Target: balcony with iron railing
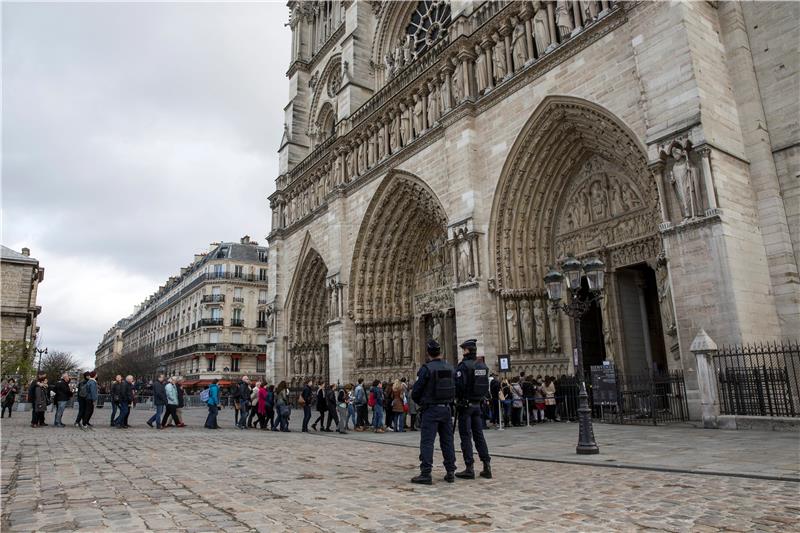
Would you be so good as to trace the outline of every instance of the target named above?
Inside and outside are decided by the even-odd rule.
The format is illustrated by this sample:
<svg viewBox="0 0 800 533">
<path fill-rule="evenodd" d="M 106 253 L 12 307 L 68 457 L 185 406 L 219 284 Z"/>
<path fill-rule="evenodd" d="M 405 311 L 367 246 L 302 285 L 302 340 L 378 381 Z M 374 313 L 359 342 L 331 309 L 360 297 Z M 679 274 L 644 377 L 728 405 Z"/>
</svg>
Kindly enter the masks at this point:
<svg viewBox="0 0 800 533">
<path fill-rule="evenodd" d="M 231 327 L 244 327 L 244 320 L 239 318 L 233 318 L 230 323 Z"/>
<path fill-rule="evenodd" d="M 220 352 L 231 353 L 248 353 L 257 354 L 266 352 L 266 345 L 230 343 L 199 343 L 176 349 L 162 355 L 162 360 L 166 360 L 175 358 L 194 353 L 216 353 Z"/>
<path fill-rule="evenodd" d="M 201 303 L 217 303 L 224 302 L 226 296 L 222 294 L 207 294 L 202 296 Z"/>
<path fill-rule="evenodd" d="M 220 318 L 205 318 L 200 320 L 200 327 L 217 326 L 224 326 L 224 319 Z"/>
<path fill-rule="evenodd" d="M 267 321 L 265 320 L 258 320 L 256 324 L 256 328 L 266 328 L 267 326 Z"/>
<path fill-rule="evenodd" d="M 245 300 L 244 297 L 233 297 L 233 302 L 235 303 L 239 303 L 243 304 Z"/>
</svg>

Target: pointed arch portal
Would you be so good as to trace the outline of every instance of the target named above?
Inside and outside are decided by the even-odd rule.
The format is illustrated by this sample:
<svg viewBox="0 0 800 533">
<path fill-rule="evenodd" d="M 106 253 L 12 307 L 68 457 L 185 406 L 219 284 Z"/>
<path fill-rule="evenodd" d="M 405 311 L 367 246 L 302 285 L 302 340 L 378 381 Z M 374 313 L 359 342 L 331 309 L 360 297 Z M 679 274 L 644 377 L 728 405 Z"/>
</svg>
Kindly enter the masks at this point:
<svg viewBox="0 0 800 533">
<path fill-rule="evenodd" d="M 352 266 L 349 305 L 356 327 L 355 368 L 360 372 L 371 370 L 388 377 L 410 376 L 422 358 L 422 347 L 426 338 L 436 338 L 451 357 L 455 355 L 455 319 L 452 288 L 452 272 L 450 254 L 447 248 L 447 215 L 432 190 L 420 179 L 410 174 L 395 171 L 386 177 L 371 201 L 361 225 L 355 247 Z"/>
<path fill-rule="evenodd" d="M 605 298 L 582 321 L 584 365 L 597 364 L 605 359 L 617 360 L 616 354 L 625 353 L 622 366 L 642 372 L 662 361 L 664 352 L 654 275 L 662 245 L 658 233 L 658 197 L 656 183 L 648 168 L 645 150 L 634 133 L 619 119 L 600 106 L 574 97 L 549 96 L 541 103 L 519 135 L 504 166 L 493 203 L 490 234 L 502 344 L 521 369 L 559 375 L 569 372 L 570 360 L 565 354 L 560 318 L 547 304 L 543 278 L 548 268 L 570 254 L 582 258 L 597 255 L 606 263 L 608 283 Z"/>
</svg>

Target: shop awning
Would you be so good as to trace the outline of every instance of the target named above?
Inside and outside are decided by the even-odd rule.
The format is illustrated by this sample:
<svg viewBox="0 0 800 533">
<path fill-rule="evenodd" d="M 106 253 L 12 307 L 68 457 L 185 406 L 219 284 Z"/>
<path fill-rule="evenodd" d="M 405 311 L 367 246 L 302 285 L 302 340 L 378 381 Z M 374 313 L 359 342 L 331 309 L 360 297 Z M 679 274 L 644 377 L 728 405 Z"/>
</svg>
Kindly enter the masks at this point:
<svg viewBox="0 0 800 533">
<path fill-rule="evenodd" d="M 182 382 L 182 385 L 186 387 L 191 387 L 197 384 L 198 384 L 199 381 L 197 380 L 186 380 Z"/>
</svg>

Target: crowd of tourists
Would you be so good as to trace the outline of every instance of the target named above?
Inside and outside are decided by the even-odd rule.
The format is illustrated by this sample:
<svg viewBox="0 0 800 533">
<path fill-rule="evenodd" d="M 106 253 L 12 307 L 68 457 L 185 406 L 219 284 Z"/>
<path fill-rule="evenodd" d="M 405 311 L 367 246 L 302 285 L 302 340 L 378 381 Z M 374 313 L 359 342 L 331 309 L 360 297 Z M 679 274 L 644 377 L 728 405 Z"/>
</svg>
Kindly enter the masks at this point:
<svg viewBox="0 0 800 533">
<path fill-rule="evenodd" d="M 209 408 L 204 428 L 219 429 L 218 417 L 225 404 L 232 409 L 234 426 L 239 429 L 257 429 L 288 432 L 293 408 L 302 412 L 301 431 L 337 432 L 341 433 L 370 431 L 376 433 L 414 431 L 419 429 L 419 406 L 412 400 L 410 392 L 413 385 L 403 378 L 391 382 L 376 380 L 367 383 L 362 377 L 354 384 L 341 385 L 308 380 L 301 389 L 291 394 L 286 382 L 282 381 L 275 385 L 243 376 L 233 387 L 223 389 L 215 379 L 200 394 L 200 401 Z M 39 374 L 28 386 L 26 399 L 31 405 L 31 427 L 46 427 L 45 412 L 52 406 L 54 427 L 66 427 L 62 420 L 65 408 L 72 401 L 77 404 L 77 413 L 73 425 L 83 430 L 93 430 L 92 417 L 101 391 L 106 391 L 111 408 L 108 426 L 123 429 L 130 427 L 128 422 L 131 409 L 144 398 L 141 381 L 118 375 L 110 386 L 98 387 L 96 372 L 85 372 L 75 384 L 66 373 L 54 384 L 49 383 L 46 374 Z M 556 378 L 549 376 L 527 376 L 523 373 L 511 378 L 490 375 L 489 393 L 482 405 L 484 427 L 515 427 L 558 420 L 556 409 Z M 182 428 L 186 426 L 183 415 L 187 395 L 180 377 L 159 375 L 148 388 L 146 397 L 155 406 L 155 412 L 146 423 L 157 430 L 169 427 Z M 20 390 L 14 378 L 2 383 L 0 403 L 3 418 L 7 411 L 9 418 Z"/>
</svg>

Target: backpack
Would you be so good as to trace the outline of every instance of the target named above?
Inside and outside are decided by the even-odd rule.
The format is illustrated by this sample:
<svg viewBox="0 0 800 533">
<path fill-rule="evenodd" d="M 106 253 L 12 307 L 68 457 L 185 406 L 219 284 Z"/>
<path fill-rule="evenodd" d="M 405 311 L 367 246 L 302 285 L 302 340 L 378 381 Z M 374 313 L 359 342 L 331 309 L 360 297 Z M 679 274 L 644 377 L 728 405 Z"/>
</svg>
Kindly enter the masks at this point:
<svg viewBox="0 0 800 533">
<path fill-rule="evenodd" d="M 87 381 L 83 381 L 79 384 L 78 391 L 78 397 L 81 398 L 86 398 L 87 396 L 87 390 L 86 384 L 87 386 Z"/>
<path fill-rule="evenodd" d="M 200 392 L 200 400 L 206 403 L 208 402 L 210 395 L 210 389 L 207 388 Z"/>
<path fill-rule="evenodd" d="M 376 403 L 376 399 L 374 391 L 370 391 L 368 399 L 368 403 L 367 401 L 369 407 L 375 407 Z"/>
<path fill-rule="evenodd" d="M 233 400 L 238 400 L 241 398 L 241 394 L 240 387 L 238 386 L 236 386 L 231 396 Z"/>
</svg>

